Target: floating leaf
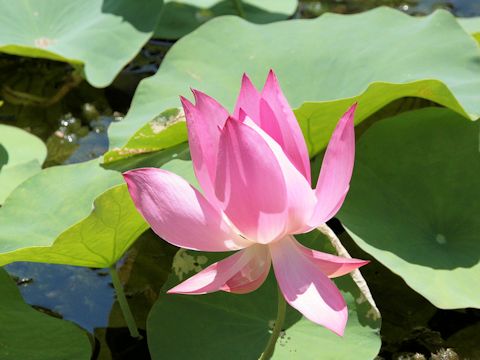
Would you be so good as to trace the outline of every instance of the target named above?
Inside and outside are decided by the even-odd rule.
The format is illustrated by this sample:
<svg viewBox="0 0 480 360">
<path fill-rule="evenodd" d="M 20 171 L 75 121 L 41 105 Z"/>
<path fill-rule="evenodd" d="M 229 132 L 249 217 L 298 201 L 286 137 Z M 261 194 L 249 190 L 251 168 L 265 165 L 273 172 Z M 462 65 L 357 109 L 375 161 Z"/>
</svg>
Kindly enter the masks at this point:
<svg viewBox="0 0 480 360">
<path fill-rule="evenodd" d="M 466 117 L 476 119 L 480 113 L 480 59 L 477 46 L 459 25 L 452 15 L 444 11 L 438 11 L 428 17 L 416 19 L 390 8 L 378 8 L 371 11 L 355 15 L 326 14 L 317 19 L 280 22 L 266 25 L 255 25 L 236 17 L 229 16 L 213 19 L 175 44 L 169 52 L 156 75 L 142 81 L 134 98 L 131 109 L 123 121 L 111 127 L 109 132 L 111 147 L 122 147 L 134 131 L 165 109 L 179 106 L 178 94 L 189 95 L 188 86 L 197 88 L 216 98 L 231 110 L 238 92 L 242 72 L 248 72 L 258 87 L 262 85 L 270 68 L 274 69 L 305 134 L 311 155 L 318 153 L 325 147 L 336 123 L 344 111 L 355 101 L 360 102 L 356 117 L 357 124 L 393 100 L 407 96 L 425 98 L 449 107 Z"/>
<path fill-rule="evenodd" d="M 162 0 L 87 0 L 83 1 L 69 0 L 53 1 L 45 0 L 32 0 L 18 1 L 0 0 L 0 7 L 0 52 L 21 56 L 36 57 L 68 62 L 75 66 L 83 66 L 86 79 L 95 87 L 104 87 L 109 85 L 124 66 L 133 58 L 152 35 L 157 24 L 162 6 Z"/>
<path fill-rule="evenodd" d="M 29 261 L 54 263 L 103 268 L 114 264 L 148 226 L 135 208 L 121 176 L 118 172 L 104 169 L 99 166 L 98 160 L 93 160 L 85 163 L 49 168 L 32 177 L 17 188 L 9 197 L 0 211 L 0 266 L 16 261 Z M 162 168 L 175 172 L 191 181 L 195 179 L 190 161 L 175 160 L 167 163 Z"/>
<path fill-rule="evenodd" d="M 104 163 L 110 163 L 116 161 L 123 160 L 141 154 L 146 154 L 166 149 L 174 146 L 186 141 L 187 135 L 185 124 L 185 115 L 183 110 L 174 108 L 165 111 L 146 124 L 133 134 L 125 145 L 120 148 L 113 148 L 104 155 Z"/>
<path fill-rule="evenodd" d="M 2 230 L 0 234 L 0 264 L 5 264 L 13 261 L 24 260 L 34 261 L 31 254 L 44 251 L 65 231 L 87 217 L 92 211 L 92 205 L 94 200 L 107 189 L 123 182 L 120 174 L 114 171 L 108 171 L 101 168 L 96 159 L 85 163 L 48 168 L 33 176 L 23 183 L 14 191 L 9 196 L 0 210 L 0 226 Z M 28 257 L 19 258 L 18 253 L 29 253 Z M 40 256 L 36 261 L 43 261 Z M 70 255 L 76 257 L 75 251 Z"/>
<path fill-rule="evenodd" d="M 297 6 L 297 0 L 241 0 L 240 9 L 236 0 L 165 0 L 165 4 L 154 36 L 165 39 L 177 39 L 191 32 L 204 23 L 214 17 L 222 15 L 235 15 L 240 16 L 245 15 L 246 20 L 256 23 L 266 23 L 285 19 L 293 14 Z"/>
<path fill-rule="evenodd" d="M 78 327 L 72 323 L 43 314 L 25 304 L 16 286 L 4 270 L 0 268 L 0 321 L 2 325 L 0 329 L 0 359 L 5 360 L 17 360 L 21 359 L 36 360 L 57 360 L 61 359 L 82 360 L 90 360 L 91 352 L 91 346 L 87 334 Z"/>
<path fill-rule="evenodd" d="M 241 359 L 258 359 L 266 346 L 276 315 L 276 285 L 274 277 L 270 276 L 259 289 L 249 294 L 238 295 L 222 292 L 198 296 L 161 294 L 148 317 L 147 326 L 149 347 L 152 359 L 177 358 L 214 359 L 218 358 Z M 344 337 L 339 337 L 326 329 L 305 319 L 294 309 L 288 308 L 285 330 L 277 344 L 273 359 L 351 359 L 353 352 L 356 359 L 373 359 L 380 349 L 379 326 L 379 319 L 369 318 L 369 304 L 360 297 L 360 292 L 349 276 L 336 279 L 349 306 L 349 319 Z M 173 262 L 173 272 L 163 289 L 165 291 L 198 270 L 219 259 L 219 254 L 180 250 Z M 301 237 L 303 242 L 325 246 L 326 242 L 317 231 Z M 189 347 L 184 346 L 185 339 L 188 339 Z"/>
<path fill-rule="evenodd" d="M 480 17 L 473 17 L 469 18 L 457 18 L 458 21 L 463 28 L 476 39 L 477 42 L 480 42 Z"/>
<path fill-rule="evenodd" d="M 357 244 L 394 272 L 402 277 L 409 286 L 440 308 L 480 307 L 480 299 L 476 285 L 480 276 L 480 243 L 477 238 L 480 231 L 480 202 L 476 201 L 480 195 L 479 177 L 480 171 L 479 136 L 480 124 L 467 121 L 448 109 L 426 108 L 383 120 L 373 125 L 362 137 L 357 145 L 356 164 L 349 194 L 340 212 L 339 217 Z"/>
<path fill-rule="evenodd" d="M 27 243 L 25 247 L 12 252 L 0 255 L 0 263 L 4 264 L 16 261 L 29 261 L 66 264 L 100 268 L 109 267 L 117 261 L 148 226 L 134 207 L 125 185 L 121 185 L 108 190 L 97 198 L 94 203 L 94 209 L 91 214 L 80 222 L 62 232 L 50 246 L 38 247 Z"/>
<path fill-rule="evenodd" d="M 2 204 L 10 192 L 22 182 L 34 174 L 40 171 L 42 164 L 46 157 L 46 147 L 40 139 L 19 128 L 0 124 L 0 204 Z"/>
</svg>

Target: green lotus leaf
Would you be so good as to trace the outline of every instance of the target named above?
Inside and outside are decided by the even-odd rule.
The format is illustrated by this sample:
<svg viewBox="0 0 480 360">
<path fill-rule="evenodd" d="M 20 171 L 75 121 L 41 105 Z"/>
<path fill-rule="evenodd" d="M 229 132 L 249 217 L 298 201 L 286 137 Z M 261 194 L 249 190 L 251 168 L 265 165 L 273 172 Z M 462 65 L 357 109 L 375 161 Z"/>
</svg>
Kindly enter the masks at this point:
<svg viewBox="0 0 480 360">
<path fill-rule="evenodd" d="M 355 101 L 360 102 L 356 117 L 357 125 L 373 113 L 396 99 L 409 96 L 428 99 L 450 108 L 468 118 L 475 119 L 480 115 L 480 62 L 479 51 L 474 41 L 460 26 L 452 15 L 442 10 L 424 18 L 414 18 L 390 8 L 378 8 L 371 11 L 354 15 L 325 14 L 314 20 L 301 20 L 278 22 L 266 25 L 254 25 L 237 17 L 227 16 L 213 19 L 175 44 L 169 52 L 156 75 L 142 81 L 135 95 L 130 111 L 122 122 L 112 125 L 109 132 L 111 146 L 121 148 L 135 131 L 165 109 L 179 106 L 178 94 L 188 96 L 190 85 L 214 97 L 231 110 L 238 92 L 242 73 L 247 72 L 258 87 L 262 85 L 270 68 L 274 69 L 306 137 L 311 156 L 318 153 L 325 147 L 336 123 L 344 111 Z"/>
<path fill-rule="evenodd" d="M 28 261 L 65 264 L 100 268 L 109 267 L 117 261 L 148 226 L 135 208 L 125 185 L 119 185 L 108 190 L 99 196 L 94 203 L 94 209 L 88 217 L 62 232 L 50 246 L 33 246 L 29 244 L 25 247 L 12 252 L 0 255 L 0 263 L 4 264 L 16 261 Z"/>
<path fill-rule="evenodd" d="M 186 141 L 187 135 L 185 124 L 185 116 L 182 109 L 175 108 L 164 111 L 146 124 L 133 134 L 125 145 L 120 148 L 113 148 L 104 155 L 104 164 L 127 159 L 142 154 L 147 154 L 170 148 Z"/>
<path fill-rule="evenodd" d="M 42 261 L 42 255 L 37 259 L 32 258 L 35 254 L 43 251 L 49 247 L 68 229 L 89 216 L 92 211 L 92 205 L 95 199 L 108 189 L 123 182 L 121 175 L 114 171 L 105 170 L 99 166 L 98 159 L 84 163 L 48 168 L 31 177 L 15 189 L 6 200 L 0 211 L 0 265 L 19 260 Z M 28 249 L 28 256 L 19 258 L 19 252 L 25 254 Z M 76 254 L 72 251 L 71 256 L 76 259 Z"/>
<path fill-rule="evenodd" d="M 98 159 L 83 163 L 49 168 L 33 176 L 18 187 L 8 198 L 0 212 L 0 266 L 17 261 L 44 262 L 102 268 L 111 266 L 118 260 L 148 226 L 136 209 L 120 174 L 116 171 L 106 170 L 100 167 Z M 171 154 L 167 152 L 164 158 L 162 152 L 156 154 L 155 164 L 184 177 L 192 183 L 196 184 L 191 161 L 171 160 Z M 145 165 L 153 163 L 151 158 Z M 164 164 L 159 159 L 164 159 Z"/>
<path fill-rule="evenodd" d="M 480 42 L 480 17 L 472 17 L 470 18 L 457 18 L 458 21 L 461 26 L 479 42 Z"/>
<path fill-rule="evenodd" d="M 191 32 L 204 23 L 214 17 L 222 15 L 234 15 L 243 16 L 249 21 L 261 24 L 285 19 L 293 14 L 297 6 L 297 0 L 243 0 L 239 1 L 235 0 L 165 0 L 165 4 L 157 27 L 154 36 L 165 39 L 177 39 Z"/>
<path fill-rule="evenodd" d="M 159 19 L 163 1 L 159 0 L 87 0 L 83 1 L 69 0 L 52 1 L 46 0 L 30 0 L 18 1 L 0 0 L 0 52 L 21 56 L 36 57 L 68 62 L 76 66 L 84 67 L 85 77 L 90 84 L 97 87 L 104 87 L 110 84 L 123 67 L 133 58 L 152 35 Z"/>
<path fill-rule="evenodd" d="M 45 160 L 47 152 L 46 147 L 40 139 L 29 133 L 16 127 L 0 124 L 0 204 L 2 204 L 11 191 L 28 178 L 41 170 L 41 166 Z"/>
<path fill-rule="evenodd" d="M 4 269 L 0 269 L 0 321 L 2 325 L 0 329 L 0 359 L 5 360 L 17 360 L 21 359 L 36 360 L 57 360 L 61 359 L 82 360 L 90 360 L 91 352 L 91 345 L 86 333 L 73 323 L 52 317 L 35 310 L 24 302 L 15 284 Z"/>
<path fill-rule="evenodd" d="M 191 162 L 180 159 L 188 159 L 188 147 L 183 143 L 177 145 L 174 134 L 175 124 L 167 122 L 172 116 L 177 119 L 174 123 L 182 120 L 178 110 L 174 109 L 161 115 L 167 117 L 164 123 L 160 117 L 133 136 L 128 149 L 137 155 L 133 156 L 128 152 L 122 154 L 113 152 L 117 157 L 110 163 L 101 165 L 99 159 L 77 164 L 48 168 L 31 177 L 12 192 L 0 209 L 0 265 L 18 261 L 44 262 L 103 268 L 114 264 L 148 226 L 137 211 L 129 195 L 120 172 L 134 168 L 147 166 L 160 167 L 175 172 L 196 184 Z M 6 147 L 0 147 L 0 164 L 7 163 L 10 145 L 7 141 Z M 23 158 L 19 155 L 11 162 L 16 162 Z"/>
<path fill-rule="evenodd" d="M 448 109 L 436 108 L 427 108 L 402 114 L 376 123 L 363 135 L 357 145 L 356 164 L 349 194 L 338 216 L 356 243 L 395 273 L 401 276 L 410 287 L 422 295 L 437 307 L 446 309 L 470 307 L 480 308 L 480 299 L 476 285 L 480 276 L 480 243 L 477 238 L 480 231 L 480 202 L 476 201 L 480 196 L 479 176 L 480 170 L 479 139 L 480 123 L 470 122 Z"/>
<path fill-rule="evenodd" d="M 258 359 L 264 349 L 269 338 L 272 324 L 276 317 L 276 281 L 271 275 L 260 288 L 252 293 L 239 295 L 222 292 L 196 296 L 166 294 L 165 291 L 196 272 L 225 256 L 220 254 L 180 250 L 175 257 L 173 263 L 173 271 L 163 289 L 147 320 L 148 343 L 152 359 L 182 359 L 186 358 L 205 359 L 227 358 L 232 359 Z M 305 319 L 293 308 L 288 307 L 285 330 L 278 341 L 273 359 L 351 359 L 354 352 L 356 359 L 370 360 L 377 355 L 381 344 L 379 333 L 380 320 L 372 318 L 368 303 L 362 298 L 358 289 L 352 279 L 348 275 L 336 280 L 349 306 L 349 319 L 344 337 L 339 337 L 326 329 Z M 300 240 L 310 245 L 314 243 L 325 251 L 326 241 L 317 231 L 303 236 Z M 187 338 L 190 346 L 183 346 Z"/>
</svg>

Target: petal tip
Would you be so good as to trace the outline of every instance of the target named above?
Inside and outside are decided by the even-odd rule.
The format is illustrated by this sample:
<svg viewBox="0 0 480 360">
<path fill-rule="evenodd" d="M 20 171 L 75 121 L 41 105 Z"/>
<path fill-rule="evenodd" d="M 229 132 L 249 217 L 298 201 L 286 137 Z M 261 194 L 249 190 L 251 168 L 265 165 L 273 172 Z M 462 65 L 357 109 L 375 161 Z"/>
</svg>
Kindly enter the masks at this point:
<svg viewBox="0 0 480 360">
<path fill-rule="evenodd" d="M 176 290 L 177 286 L 174 287 L 166 291 L 167 294 L 178 294 L 180 293 Z"/>
<path fill-rule="evenodd" d="M 337 335 L 341 337 L 345 336 L 344 335 L 345 330 L 345 326 L 341 327 L 343 328 L 333 329 L 329 329 Z"/>
<path fill-rule="evenodd" d="M 358 106 L 358 102 L 354 102 L 348 109 L 345 113 L 344 116 L 347 116 L 349 120 L 353 120 L 353 117 L 356 110 Z"/>
<path fill-rule="evenodd" d="M 245 71 L 242 75 L 242 84 L 243 82 L 247 82 L 251 83 L 251 79 L 250 78 L 246 72 Z"/>
<path fill-rule="evenodd" d="M 258 94 L 258 90 L 253 83 L 247 73 L 243 73 L 241 83 L 241 85 L 240 96 L 242 93 L 247 94 Z"/>
<path fill-rule="evenodd" d="M 199 105 L 198 104 L 202 99 L 202 97 L 209 97 L 205 93 L 199 90 L 194 88 L 190 88 L 191 91 L 194 96 L 195 101 L 195 105 Z"/>
<path fill-rule="evenodd" d="M 246 119 L 247 115 L 245 111 L 240 106 L 238 113 L 238 120 L 242 122 Z"/>
<path fill-rule="evenodd" d="M 134 169 L 123 172 L 122 175 L 124 179 L 124 180 L 128 182 L 133 180 L 133 178 L 137 176 L 138 173 L 140 173 L 144 172 L 146 168 L 141 168 L 137 169 Z"/>
<path fill-rule="evenodd" d="M 189 100 L 183 96 L 180 96 L 180 101 L 185 113 L 191 112 L 190 111 L 194 106 L 190 100 Z"/>
</svg>

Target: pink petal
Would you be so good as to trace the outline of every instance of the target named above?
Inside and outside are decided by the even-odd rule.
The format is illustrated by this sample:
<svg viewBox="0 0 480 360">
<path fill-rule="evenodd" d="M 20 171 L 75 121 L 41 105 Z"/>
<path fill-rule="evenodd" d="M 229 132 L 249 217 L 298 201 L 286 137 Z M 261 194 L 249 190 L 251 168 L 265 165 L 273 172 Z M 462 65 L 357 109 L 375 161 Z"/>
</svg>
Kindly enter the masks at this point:
<svg viewBox="0 0 480 360">
<path fill-rule="evenodd" d="M 342 117 L 338 123 L 329 142 L 323 161 L 315 193 L 318 201 L 315 213 L 310 222 L 313 227 L 317 226 L 324 223 L 335 215 L 342 205 L 348 191 L 349 185 L 353 170 L 355 151 L 354 115 L 357 105 L 355 102 Z"/>
<path fill-rule="evenodd" d="M 218 145 L 220 134 L 219 127 L 222 128 L 229 114 L 216 100 L 197 90 L 192 90 L 196 102 L 195 106 L 186 99 L 181 96 L 181 101 L 185 112 L 188 131 L 188 135 L 191 155 L 196 176 L 202 189 L 209 200 L 215 202 L 213 186 L 217 159 Z"/>
<path fill-rule="evenodd" d="M 267 243 L 303 227 L 306 221 L 311 217 L 315 202 L 313 191 L 303 176 L 298 172 L 285 155 L 279 145 L 248 118 L 243 122 L 232 120 L 227 120 L 220 139 L 219 154 L 215 187 L 217 197 L 227 215 L 244 236 L 252 240 L 262 243 Z"/>
<path fill-rule="evenodd" d="M 252 83 L 247 74 L 244 74 L 242 78 L 241 88 L 235 107 L 233 114 L 233 118 L 240 119 L 240 111 L 241 109 L 245 112 L 247 116 L 254 120 L 258 124 L 260 124 L 260 115 L 259 110 L 260 94 Z"/>
<path fill-rule="evenodd" d="M 273 70 L 270 70 L 265 84 L 261 94 L 262 98 L 268 103 L 273 112 L 274 116 L 262 117 L 260 126 L 266 132 L 276 141 L 278 142 L 292 163 L 307 180 L 310 184 L 310 164 L 307 147 L 303 135 L 296 118 L 281 89 Z M 277 131 L 277 127 L 281 130 Z"/>
<path fill-rule="evenodd" d="M 284 238 L 269 245 L 275 274 L 280 288 L 287 302 L 299 311 L 308 319 L 329 329 L 339 335 L 343 335 L 347 320 L 348 312 L 345 302 L 340 292 L 335 285 L 310 258 L 303 253 L 296 244 L 296 240 L 289 237 Z"/>
<path fill-rule="evenodd" d="M 172 173 L 157 168 L 144 168 L 130 171 L 123 174 L 128 186 L 130 194 L 136 207 L 150 225 L 156 234 L 173 245 L 190 249 L 206 251 L 225 251 L 241 249 L 252 244 L 236 234 L 222 212 L 213 206 L 195 189 L 182 178 Z"/>
<path fill-rule="evenodd" d="M 307 248 L 295 241 L 296 245 L 302 253 L 306 256 L 326 275 L 331 278 L 342 276 L 349 273 L 354 270 L 369 263 L 369 261 L 356 259 L 352 258 L 345 258 L 322 252 Z"/>
<path fill-rule="evenodd" d="M 221 261 L 215 263 L 168 291 L 168 293 L 195 294 L 203 294 L 221 290 L 234 293 L 246 293 L 254 291 L 263 283 L 267 276 L 269 271 L 271 262 L 269 253 L 267 247 L 262 245 L 254 245 L 232 255 Z"/>
</svg>

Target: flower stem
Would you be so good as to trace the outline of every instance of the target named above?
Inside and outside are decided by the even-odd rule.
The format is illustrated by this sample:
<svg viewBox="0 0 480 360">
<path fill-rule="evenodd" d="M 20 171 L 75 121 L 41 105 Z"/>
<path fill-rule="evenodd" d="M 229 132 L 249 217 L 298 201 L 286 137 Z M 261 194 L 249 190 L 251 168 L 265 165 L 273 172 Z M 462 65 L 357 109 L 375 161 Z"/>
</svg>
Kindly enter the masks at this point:
<svg viewBox="0 0 480 360">
<path fill-rule="evenodd" d="M 233 1 L 236 8 L 237 12 L 239 16 L 245 19 L 246 17 L 246 15 L 243 7 L 242 0 L 231 0 Z"/>
<path fill-rule="evenodd" d="M 121 283 L 118 274 L 116 270 L 115 263 L 109 269 L 113 285 L 117 296 L 117 300 L 119 304 L 124 318 L 130 333 L 131 337 L 138 339 L 142 338 L 138 330 L 132 313 L 127 301 L 122 284 Z"/>
<path fill-rule="evenodd" d="M 366 299 L 372 308 L 374 319 L 380 319 L 381 315 L 379 310 L 375 302 L 368 286 L 359 269 L 356 269 L 349 273 L 351 277 L 358 287 L 360 291 Z M 347 258 L 351 258 L 350 254 L 342 244 L 340 240 L 332 229 L 325 223 L 316 228 L 327 237 L 334 248 L 337 252 L 339 256 Z"/>
<path fill-rule="evenodd" d="M 269 340 L 265 349 L 260 358 L 260 360 L 266 360 L 270 359 L 273 355 L 275 348 L 276 343 L 281 332 L 284 323 L 286 312 L 286 302 L 282 293 L 279 287 L 277 285 L 278 295 L 278 304 L 277 317 L 275 321 L 273 330 Z"/>
</svg>

